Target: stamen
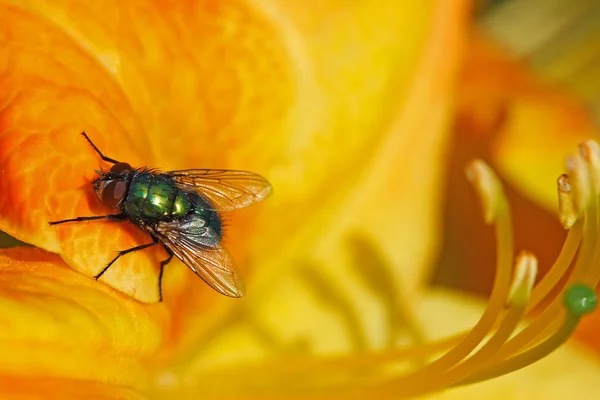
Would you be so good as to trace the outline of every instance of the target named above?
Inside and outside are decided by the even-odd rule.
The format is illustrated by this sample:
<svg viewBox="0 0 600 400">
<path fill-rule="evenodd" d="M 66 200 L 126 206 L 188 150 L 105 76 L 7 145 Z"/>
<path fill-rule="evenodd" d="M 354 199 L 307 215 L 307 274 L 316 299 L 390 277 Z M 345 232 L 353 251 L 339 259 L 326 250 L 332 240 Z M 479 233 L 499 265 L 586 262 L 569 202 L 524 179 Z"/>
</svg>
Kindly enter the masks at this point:
<svg viewBox="0 0 600 400">
<path fill-rule="evenodd" d="M 584 265 L 588 268 L 581 268 L 573 273 L 573 282 L 583 282 L 593 287 L 597 285 L 600 280 L 600 268 L 590 268 L 600 264 L 600 237 L 599 233 L 600 221 L 600 147 L 595 141 L 586 141 L 580 146 L 580 150 L 589 165 L 590 171 L 590 177 L 594 191 L 593 200 L 587 216 L 590 225 L 589 234 L 586 238 L 590 245 L 594 249 L 590 249 L 588 256 L 589 264 Z"/>
<path fill-rule="evenodd" d="M 580 146 L 580 150 L 587 156 L 583 159 L 587 161 L 582 164 L 577 163 L 577 167 L 574 172 L 578 178 L 573 181 L 575 192 L 584 193 L 588 196 L 585 209 L 580 209 L 584 214 L 585 219 L 584 224 L 584 230 L 582 243 L 577 261 L 569 282 L 572 283 L 582 281 L 593 263 L 597 247 L 596 243 L 598 236 L 598 219 L 599 193 L 596 189 L 599 178 L 599 172 L 591 162 L 598 162 L 593 146 Z M 593 161 L 588 162 L 588 159 Z"/>
<path fill-rule="evenodd" d="M 473 365 L 481 364 L 492 354 L 496 352 L 512 333 L 520 320 L 537 270 L 537 260 L 529 253 L 522 254 L 518 259 L 520 273 L 516 275 L 513 285 L 514 293 L 509 297 L 513 254 L 513 243 L 510 210 L 498 178 L 491 168 L 481 160 L 476 160 L 467 167 L 467 176 L 474 186 L 482 204 L 486 221 L 495 224 L 497 241 L 497 262 L 496 275 L 491 297 L 485 310 L 477 324 L 449 351 L 428 365 L 406 376 L 399 377 L 376 387 L 369 388 L 368 392 L 371 397 L 392 393 L 398 396 L 410 396 L 443 388 L 469 374 Z M 456 365 L 466 358 L 485 338 L 491 330 L 504 309 L 508 297 L 511 308 L 509 314 L 502 321 L 496 333 L 481 350 L 457 368 Z"/>
<path fill-rule="evenodd" d="M 588 208 L 589 201 L 591 197 L 589 181 L 590 183 L 589 172 L 582 157 L 578 155 L 567 157 L 566 164 L 566 168 L 572 184 L 574 203 L 576 210 L 579 215 Z"/>
<path fill-rule="evenodd" d="M 468 377 L 475 371 L 481 370 L 514 332 L 522 318 L 534 284 L 537 271 L 537 259 L 532 253 L 526 252 L 521 252 L 517 258 L 513 280 L 509 297 L 507 303 L 509 311 L 504 317 L 499 327 L 485 345 L 465 362 L 449 371 L 442 379 L 446 384 L 443 386 L 457 385 L 456 383 Z"/>
<path fill-rule="evenodd" d="M 484 219 L 487 224 L 491 224 L 495 221 L 500 206 L 499 199 L 501 187 L 495 174 L 487 164 L 481 160 L 474 160 L 466 167 L 466 176 L 476 190 L 484 211 Z"/>
<path fill-rule="evenodd" d="M 600 193 L 600 146 L 594 141 L 589 140 L 580 144 L 579 147 L 580 153 L 590 166 L 590 176 L 592 181 L 593 187 L 596 193 Z"/>
<path fill-rule="evenodd" d="M 487 380 L 510 373 L 523 368 L 536 362 L 545 357 L 562 345 L 571 336 L 578 324 L 580 317 L 595 310 L 597 305 L 597 295 L 593 289 L 584 285 L 573 285 L 566 290 L 563 296 L 563 301 L 566 311 L 563 322 L 559 329 L 540 344 L 518 355 L 508 359 L 497 365 L 481 372 L 460 383 L 463 384 L 468 384 Z"/>
<path fill-rule="evenodd" d="M 516 261 L 515 274 L 509 293 L 506 306 L 514 308 L 524 308 L 528 303 L 537 273 L 537 258 L 531 253 L 523 251 L 519 255 Z"/>
<path fill-rule="evenodd" d="M 558 204 L 559 218 L 562 225 L 565 229 L 570 229 L 574 225 L 578 218 L 578 215 L 576 210 L 572 193 L 572 187 L 567 174 L 563 174 L 557 179 L 558 191 Z"/>
<path fill-rule="evenodd" d="M 578 203 L 579 213 L 583 222 L 583 239 L 579 251 L 576 263 L 567 284 L 582 282 L 587 272 L 593 264 L 594 257 L 597 249 L 598 225 L 598 197 L 591 177 L 595 172 L 591 170 L 591 166 L 583 156 L 576 155 L 568 158 L 565 166 L 569 171 L 572 178 L 574 193 L 580 193 L 576 198 Z M 560 298 L 555 298 L 538 316 L 531 324 L 526 327 L 516 336 L 507 342 L 495 357 L 495 361 L 512 356 L 541 338 L 550 330 L 556 329 L 559 325 L 562 306 Z M 563 277 L 552 271 L 552 277 L 545 283 L 544 292 L 536 290 L 536 301 L 543 299 L 553 287 L 548 285 L 552 280 L 559 281 Z M 567 264 L 563 264 L 559 272 L 566 271 Z M 527 309 L 532 310 L 533 303 Z M 579 208 L 584 204 L 586 208 Z"/>
<path fill-rule="evenodd" d="M 528 312 L 537 306 L 551 291 L 560 281 L 566 273 L 574 258 L 579 246 L 583 233 L 584 219 L 580 218 L 575 210 L 574 200 L 572 192 L 572 187 L 569 177 L 564 173 L 558 180 L 559 208 L 559 214 L 561 223 L 566 229 L 570 229 L 564 244 L 556 260 L 550 269 L 544 277 L 534 289 L 528 306 L 526 311 Z"/>
<path fill-rule="evenodd" d="M 497 352 L 515 330 L 522 317 L 537 274 L 537 258 L 529 252 L 521 252 L 517 258 L 515 267 L 515 271 L 507 304 L 509 311 L 502 320 L 499 327 L 486 343 L 474 354 L 460 364 L 440 373 L 435 379 L 431 379 L 432 375 L 424 368 L 402 380 L 403 384 L 398 386 L 395 392 L 403 396 L 414 395 L 428 391 L 440 390 L 470 376 L 474 371 L 478 371 L 487 363 L 491 356 Z M 424 373 L 428 373 L 424 382 L 414 379 Z M 385 391 L 390 392 L 391 387 L 386 387 Z M 423 382 L 423 386 L 418 385 Z"/>
<path fill-rule="evenodd" d="M 580 244 L 583 233 L 583 219 L 579 219 L 569 231 L 566 238 L 560 253 L 552 266 L 536 287 L 534 287 L 526 312 L 528 312 L 535 308 L 559 283 L 566 273 L 574 258 Z"/>
<path fill-rule="evenodd" d="M 497 265 L 495 278 L 491 296 L 485 311 L 477 323 L 455 347 L 421 371 L 423 375 L 439 373 L 459 362 L 472 352 L 491 330 L 499 315 L 507 298 L 511 276 L 513 253 L 513 243 L 510 210 L 499 181 L 492 169 L 480 160 L 475 160 L 466 168 L 467 176 L 477 191 L 484 209 L 485 220 L 489 223 L 495 223 L 496 227 L 497 247 Z"/>
</svg>

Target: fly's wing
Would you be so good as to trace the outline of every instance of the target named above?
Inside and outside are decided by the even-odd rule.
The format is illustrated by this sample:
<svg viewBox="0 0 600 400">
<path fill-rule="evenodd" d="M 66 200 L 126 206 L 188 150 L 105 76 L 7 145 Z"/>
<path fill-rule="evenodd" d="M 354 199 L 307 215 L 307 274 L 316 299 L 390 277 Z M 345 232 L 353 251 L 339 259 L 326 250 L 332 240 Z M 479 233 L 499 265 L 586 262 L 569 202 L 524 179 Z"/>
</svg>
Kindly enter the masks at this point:
<svg viewBox="0 0 600 400">
<path fill-rule="evenodd" d="M 212 209 L 219 211 L 230 211 L 236 209 L 247 207 L 264 199 L 271 193 L 272 188 L 269 182 L 261 176 L 247 171 L 206 169 L 192 169 L 188 170 L 182 170 L 168 171 L 165 174 L 172 178 L 180 189 L 190 192 L 195 192 L 209 200 L 212 205 Z"/>
<path fill-rule="evenodd" d="M 152 231 L 169 250 L 210 286 L 223 295 L 236 298 L 242 297 L 245 293 L 245 289 L 235 265 L 234 261 L 228 251 L 219 245 L 220 237 L 209 227 L 198 227 L 191 229 L 176 222 L 160 223 Z"/>
</svg>

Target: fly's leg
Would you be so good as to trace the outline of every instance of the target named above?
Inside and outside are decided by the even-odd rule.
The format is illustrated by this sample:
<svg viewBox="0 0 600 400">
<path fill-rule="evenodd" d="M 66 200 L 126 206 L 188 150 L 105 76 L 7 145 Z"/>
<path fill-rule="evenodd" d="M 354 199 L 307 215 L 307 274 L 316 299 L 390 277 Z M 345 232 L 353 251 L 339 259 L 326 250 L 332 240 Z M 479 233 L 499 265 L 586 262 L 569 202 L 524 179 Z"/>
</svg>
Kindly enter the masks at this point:
<svg viewBox="0 0 600 400">
<path fill-rule="evenodd" d="M 161 303 L 162 301 L 162 280 L 164 268 L 172 259 L 174 254 L 171 250 L 164 246 L 163 246 L 168 254 L 169 254 L 168 258 L 164 260 L 160 263 L 160 270 L 158 280 L 159 300 Z"/>
<path fill-rule="evenodd" d="M 65 223 L 78 222 L 107 219 L 114 221 L 122 221 L 126 219 L 126 215 L 122 214 L 117 214 L 115 215 L 95 216 L 83 217 L 79 217 L 75 218 L 56 221 L 49 222 L 49 226 Z"/>
<path fill-rule="evenodd" d="M 113 163 L 113 164 L 117 164 L 119 161 L 113 159 L 105 156 L 102 153 L 95 145 L 87 135 L 85 132 L 81 132 L 81 133 L 88 142 L 99 155 L 100 156 L 102 160 Z"/>
<path fill-rule="evenodd" d="M 155 245 L 159 244 L 159 241 L 155 238 L 153 238 L 153 242 L 133 247 L 129 249 L 118 252 L 118 255 L 103 268 L 94 278 L 97 280 L 122 256 L 127 254 L 133 252 L 145 249 Z"/>
</svg>

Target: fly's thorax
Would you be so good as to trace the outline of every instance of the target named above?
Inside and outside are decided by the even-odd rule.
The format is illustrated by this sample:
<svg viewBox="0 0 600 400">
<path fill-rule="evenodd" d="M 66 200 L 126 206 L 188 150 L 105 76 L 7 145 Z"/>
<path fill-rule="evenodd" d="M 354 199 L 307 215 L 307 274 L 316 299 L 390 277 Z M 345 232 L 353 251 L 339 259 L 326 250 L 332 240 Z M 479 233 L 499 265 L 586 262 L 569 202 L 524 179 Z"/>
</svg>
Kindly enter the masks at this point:
<svg viewBox="0 0 600 400">
<path fill-rule="evenodd" d="M 123 205 L 124 212 L 132 216 L 140 218 L 148 218 L 166 220 L 179 218 L 189 213 L 192 209 L 192 204 L 188 198 L 187 193 L 181 191 L 169 177 L 162 175 L 149 172 L 139 172 L 132 177 L 129 188 L 126 200 Z"/>
</svg>

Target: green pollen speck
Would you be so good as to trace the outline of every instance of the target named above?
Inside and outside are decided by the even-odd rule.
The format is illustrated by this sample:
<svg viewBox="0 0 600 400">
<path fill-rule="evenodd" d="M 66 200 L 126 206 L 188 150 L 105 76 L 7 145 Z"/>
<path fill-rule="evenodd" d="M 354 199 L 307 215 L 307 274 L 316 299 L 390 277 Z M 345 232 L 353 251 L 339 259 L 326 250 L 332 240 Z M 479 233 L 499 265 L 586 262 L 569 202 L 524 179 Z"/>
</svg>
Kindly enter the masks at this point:
<svg viewBox="0 0 600 400">
<path fill-rule="evenodd" d="M 595 310 L 597 305 L 597 296 L 594 290 L 588 286 L 580 284 L 574 284 L 565 291 L 563 299 L 563 303 L 571 315 L 578 317 L 591 312 Z"/>
</svg>

